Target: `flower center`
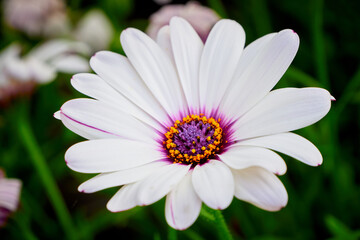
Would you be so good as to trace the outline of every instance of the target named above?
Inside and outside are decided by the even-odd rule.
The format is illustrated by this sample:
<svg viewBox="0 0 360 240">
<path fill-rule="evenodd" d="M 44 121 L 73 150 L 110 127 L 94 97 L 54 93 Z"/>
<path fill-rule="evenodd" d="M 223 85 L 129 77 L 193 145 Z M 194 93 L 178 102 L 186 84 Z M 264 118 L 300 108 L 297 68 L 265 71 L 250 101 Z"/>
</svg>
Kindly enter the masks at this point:
<svg viewBox="0 0 360 240">
<path fill-rule="evenodd" d="M 219 118 L 217 121 L 213 118 L 208 118 L 202 115 L 189 115 L 183 118 L 182 121 L 176 120 L 174 124 L 165 135 L 165 139 L 163 142 L 164 147 L 168 152 L 168 157 L 172 159 L 174 163 L 194 164 L 206 162 L 209 158 L 214 157 L 215 154 L 219 152 L 223 142 L 223 131 L 219 123 L 221 119 Z"/>
</svg>

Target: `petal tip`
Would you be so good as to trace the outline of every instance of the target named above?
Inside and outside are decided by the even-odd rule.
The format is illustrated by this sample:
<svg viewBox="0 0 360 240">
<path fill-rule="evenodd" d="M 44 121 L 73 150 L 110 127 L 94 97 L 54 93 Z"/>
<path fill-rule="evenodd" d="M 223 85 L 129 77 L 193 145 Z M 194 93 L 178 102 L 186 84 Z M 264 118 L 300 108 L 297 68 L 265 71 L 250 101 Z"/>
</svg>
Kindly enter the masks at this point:
<svg viewBox="0 0 360 240">
<path fill-rule="evenodd" d="M 53 114 L 53 117 L 59 120 L 61 120 L 61 111 L 60 110 L 56 112 Z"/>
<path fill-rule="evenodd" d="M 330 96 L 331 101 L 336 101 L 336 98 L 331 95 Z"/>
<path fill-rule="evenodd" d="M 170 20 L 170 25 L 171 23 L 171 22 L 185 20 L 181 17 L 177 16 L 173 16 Z"/>
<path fill-rule="evenodd" d="M 116 211 L 115 208 L 114 210 L 112 205 L 111 207 L 111 203 L 110 205 L 108 201 L 108 205 L 107 203 L 106 207 L 108 210 L 109 211 L 113 213 L 119 212 L 120 211 Z"/>
</svg>

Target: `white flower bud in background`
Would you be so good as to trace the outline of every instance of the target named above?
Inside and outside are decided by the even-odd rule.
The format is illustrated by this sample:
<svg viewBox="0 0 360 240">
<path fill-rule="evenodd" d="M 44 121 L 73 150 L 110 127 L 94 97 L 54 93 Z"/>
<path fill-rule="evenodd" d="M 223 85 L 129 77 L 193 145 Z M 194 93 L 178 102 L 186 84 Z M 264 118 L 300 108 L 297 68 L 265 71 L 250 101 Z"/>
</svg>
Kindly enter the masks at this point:
<svg viewBox="0 0 360 240">
<path fill-rule="evenodd" d="M 110 21 L 102 11 L 97 9 L 92 10 L 88 11 L 78 24 L 74 32 L 74 35 L 77 40 L 88 44 L 92 51 L 94 52 L 107 49 L 112 39 L 114 32 L 112 25 Z M 96 31 L 93 30 L 96 29 Z"/>
</svg>

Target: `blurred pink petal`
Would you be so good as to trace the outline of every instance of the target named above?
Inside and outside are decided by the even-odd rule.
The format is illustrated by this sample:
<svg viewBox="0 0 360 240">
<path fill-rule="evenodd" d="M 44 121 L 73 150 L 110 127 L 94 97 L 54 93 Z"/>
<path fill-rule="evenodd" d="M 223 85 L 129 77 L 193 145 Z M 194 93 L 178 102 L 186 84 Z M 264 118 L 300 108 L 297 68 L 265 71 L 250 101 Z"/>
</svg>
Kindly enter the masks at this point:
<svg viewBox="0 0 360 240">
<path fill-rule="evenodd" d="M 172 5 L 167 5 L 161 8 L 161 9 L 150 16 L 150 23 L 148 27 L 146 32 L 151 38 L 156 39 L 158 33 L 161 27 L 169 24 L 171 18 L 175 16 L 181 17 L 187 20 L 192 26 L 199 35 L 204 43 L 213 25 L 221 18 L 212 9 L 203 6 L 196 2 L 189 2 L 184 5 L 180 4 Z"/>
<path fill-rule="evenodd" d="M 63 0 L 5 0 L 3 6 L 4 15 L 7 23 L 14 28 L 24 32 L 31 36 L 58 36 L 62 34 L 67 32 L 69 27 L 69 23 L 66 14 L 66 8 L 65 4 Z"/>
<path fill-rule="evenodd" d="M 9 179 L 4 177 L 4 173 L 0 169 L 0 227 L 4 226 L 5 222 L 9 215 L 17 209 L 19 202 L 20 192 L 22 183 L 20 180 L 16 179 Z"/>
</svg>

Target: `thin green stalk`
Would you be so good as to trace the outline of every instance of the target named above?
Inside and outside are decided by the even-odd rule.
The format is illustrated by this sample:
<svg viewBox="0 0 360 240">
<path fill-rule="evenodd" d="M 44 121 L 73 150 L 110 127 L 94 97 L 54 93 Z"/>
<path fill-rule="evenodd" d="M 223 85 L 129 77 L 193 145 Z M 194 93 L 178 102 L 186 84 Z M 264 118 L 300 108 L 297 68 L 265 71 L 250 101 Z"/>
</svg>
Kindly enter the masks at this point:
<svg viewBox="0 0 360 240">
<path fill-rule="evenodd" d="M 170 227 L 168 229 L 168 240 L 177 240 L 177 231 L 174 229 Z"/>
<path fill-rule="evenodd" d="M 220 239 L 223 240 L 231 240 L 233 239 L 231 234 L 226 223 L 224 218 L 220 210 L 215 210 L 214 213 L 216 225 L 219 235 Z"/>
<path fill-rule="evenodd" d="M 286 78 L 290 78 L 291 80 L 301 84 L 304 86 L 309 87 L 321 87 L 321 85 L 319 82 L 309 75 L 298 69 L 294 67 L 289 67 L 284 76 Z"/>
<path fill-rule="evenodd" d="M 19 115 L 17 118 L 17 123 L 16 127 L 18 131 L 19 137 L 28 152 L 33 165 L 37 172 L 53 207 L 61 225 L 65 233 L 67 238 L 72 240 L 77 239 L 75 229 L 73 224 L 68 210 L 65 204 L 61 194 L 52 175 L 39 146 L 35 138 L 29 123 L 29 118 L 27 112 L 27 105 L 21 105 L 19 109 Z"/>
<path fill-rule="evenodd" d="M 14 219 L 16 222 L 24 239 L 29 240 L 38 240 L 38 239 L 33 233 L 28 223 L 27 224 L 27 219 L 26 219 L 22 216 L 16 216 Z"/>
<path fill-rule="evenodd" d="M 343 92 L 344 94 L 340 97 L 342 98 L 337 99 L 336 106 L 336 116 L 340 118 L 341 114 L 347 105 L 351 100 L 356 92 L 359 90 L 360 86 L 360 65 L 357 71 L 351 79 Z"/>
<path fill-rule="evenodd" d="M 312 5 L 313 11 L 313 21 L 311 31 L 311 35 L 313 36 L 314 52 L 315 64 L 317 73 L 317 77 L 323 87 L 330 91 L 331 89 L 328 73 L 326 58 L 325 45 L 324 33 L 323 28 L 323 16 L 324 0 L 314 0 Z M 331 146 L 328 148 L 328 152 L 327 163 L 324 169 L 330 174 L 335 167 L 335 162 L 337 158 L 338 140 L 338 129 L 336 121 L 335 113 L 336 112 L 332 111 L 322 125 L 324 126 L 323 131 L 324 140 Z"/>
<path fill-rule="evenodd" d="M 222 214 L 220 210 L 214 210 L 210 208 L 206 207 L 203 207 L 201 210 L 200 216 L 201 216 L 207 220 L 212 222 L 215 224 L 219 237 L 219 239 L 224 240 L 232 240 L 233 238 L 224 219 Z"/>
<path fill-rule="evenodd" d="M 317 75 L 321 83 L 325 88 L 329 90 L 330 86 L 327 69 L 325 49 L 325 44 L 323 30 L 323 0 L 313 0 L 313 17 L 312 32 L 314 48 L 314 53 Z"/>
<path fill-rule="evenodd" d="M 255 24 L 255 28 L 258 35 L 261 36 L 269 33 L 272 32 L 271 21 L 269 13 L 267 6 L 267 1 L 265 0 L 251 0 L 250 3 L 252 18 Z"/>
<path fill-rule="evenodd" d="M 222 0 L 208 0 L 208 5 L 218 13 L 220 17 L 225 18 L 227 18 L 227 14 L 224 6 L 222 2 L 220 1 Z"/>
<path fill-rule="evenodd" d="M 212 211 L 210 209 L 204 206 L 203 206 L 200 213 L 200 217 L 206 221 L 209 222 L 214 222 L 215 220 L 215 218 L 213 214 L 208 211 Z"/>
<path fill-rule="evenodd" d="M 69 3 L 71 3 L 71 8 L 74 9 L 78 9 L 80 7 L 82 0 L 73 0 Z"/>
<path fill-rule="evenodd" d="M 203 240 L 205 239 L 201 237 L 197 232 L 190 229 L 187 230 L 183 233 L 189 238 L 187 239 L 196 240 Z"/>
</svg>

